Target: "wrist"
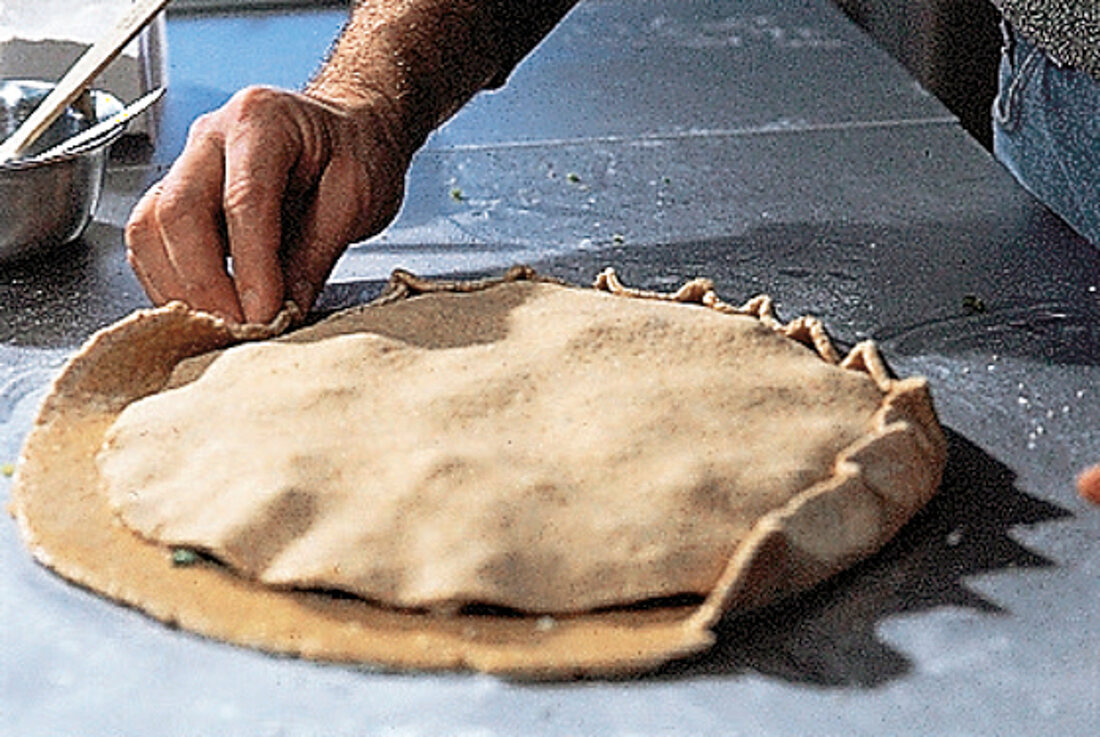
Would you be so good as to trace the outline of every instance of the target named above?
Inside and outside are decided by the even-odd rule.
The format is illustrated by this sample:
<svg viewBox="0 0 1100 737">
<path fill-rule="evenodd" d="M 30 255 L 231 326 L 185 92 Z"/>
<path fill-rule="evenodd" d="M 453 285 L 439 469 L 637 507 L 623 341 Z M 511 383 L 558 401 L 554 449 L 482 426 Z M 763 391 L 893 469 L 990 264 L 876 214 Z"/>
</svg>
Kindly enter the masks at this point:
<svg viewBox="0 0 1100 737">
<path fill-rule="evenodd" d="M 422 143 L 427 133 L 421 137 L 411 123 L 411 115 L 398 100 L 382 91 L 364 86 L 354 85 L 345 80 L 318 76 L 303 89 L 302 94 L 352 123 L 376 140 L 380 139 L 386 142 L 391 151 L 405 160 L 409 160 Z"/>
<path fill-rule="evenodd" d="M 359 0 L 349 22 L 325 64 L 305 90 L 306 94 L 335 105 L 355 116 L 359 110 L 385 109 L 406 154 L 411 155 L 435 129 L 502 72 L 483 0 Z"/>
</svg>

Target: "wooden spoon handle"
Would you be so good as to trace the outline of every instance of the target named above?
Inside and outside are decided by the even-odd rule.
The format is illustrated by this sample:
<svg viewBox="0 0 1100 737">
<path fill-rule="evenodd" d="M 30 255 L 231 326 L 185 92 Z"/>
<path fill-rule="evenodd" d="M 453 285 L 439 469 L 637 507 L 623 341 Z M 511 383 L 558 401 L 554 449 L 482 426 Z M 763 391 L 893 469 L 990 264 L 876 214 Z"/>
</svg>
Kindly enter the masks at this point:
<svg viewBox="0 0 1100 737">
<path fill-rule="evenodd" d="M 136 0 L 122 17 L 113 29 L 95 42 L 69 69 L 52 91 L 36 108 L 17 130 L 0 145 L 0 163 L 6 162 L 24 152 L 84 90 L 90 81 L 100 74 L 117 55 L 170 0 Z"/>
</svg>

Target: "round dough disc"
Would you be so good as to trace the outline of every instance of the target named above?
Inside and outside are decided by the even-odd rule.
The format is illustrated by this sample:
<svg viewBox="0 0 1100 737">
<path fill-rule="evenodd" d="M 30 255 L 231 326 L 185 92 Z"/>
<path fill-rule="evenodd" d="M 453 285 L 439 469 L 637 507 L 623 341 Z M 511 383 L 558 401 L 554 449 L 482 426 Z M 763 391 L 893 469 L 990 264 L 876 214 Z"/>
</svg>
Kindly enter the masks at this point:
<svg viewBox="0 0 1100 737">
<path fill-rule="evenodd" d="M 316 658 L 418 668 L 471 668 L 531 678 L 638 670 L 709 646 L 714 622 L 729 608 L 756 606 L 814 584 L 879 548 L 936 491 L 945 449 L 923 379 L 889 379 L 871 346 L 863 346 L 840 366 L 814 322 L 777 323 L 766 302 L 735 309 L 717 300 L 704 282 L 670 297 L 632 292 L 605 277 L 602 292 L 552 284 L 520 269 L 501 281 L 439 285 L 396 274 L 392 296 L 273 340 L 241 344 L 226 324 L 177 305 L 138 313 L 92 338 L 57 379 L 24 450 L 13 491 L 13 510 L 37 558 L 72 580 L 192 631 L 265 650 Z M 200 549 L 221 562 L 172 565 L 176 546 Z"/>
</svg>

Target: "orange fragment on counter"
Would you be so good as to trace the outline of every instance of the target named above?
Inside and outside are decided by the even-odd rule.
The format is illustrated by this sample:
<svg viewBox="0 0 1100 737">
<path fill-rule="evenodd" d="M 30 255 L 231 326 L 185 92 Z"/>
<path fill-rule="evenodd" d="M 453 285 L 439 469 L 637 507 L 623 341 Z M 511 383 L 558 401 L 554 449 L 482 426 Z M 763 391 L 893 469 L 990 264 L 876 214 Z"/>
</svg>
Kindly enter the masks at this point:
<svg viewBox="0 0 1100 737">
<path fill-rule="evenodd" d="M 1083 471 L 1077 478 L 1077 486 L 1079 495 L 1092 503 L 1100 505 L 1100 463 Z"/>
</svg>

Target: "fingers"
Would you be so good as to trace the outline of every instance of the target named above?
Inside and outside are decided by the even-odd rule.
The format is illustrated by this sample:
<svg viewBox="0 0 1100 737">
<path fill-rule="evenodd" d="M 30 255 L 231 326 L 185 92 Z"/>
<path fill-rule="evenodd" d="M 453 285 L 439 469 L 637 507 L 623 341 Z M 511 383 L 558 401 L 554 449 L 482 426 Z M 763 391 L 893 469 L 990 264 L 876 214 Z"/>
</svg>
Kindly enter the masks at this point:
<svg viewBox="0 0 1100 737">
<path fill-rule="evenodd" d="M 280 310 L 284 297 L 280 257 L 282 204 L 289 170 L 295 165 L 297 140 L 292 128 L 278 112 L 280 97 L 271 90 L 251 89 L 238 94 L 222 109 L 199 119 L 192 128 L 185 149 L 162 182 L 144 196 L 132 214 L 126 236 L 131 264 L 143 287 L 155 303 L 177 299 L 235 322 L 267 322 Z M 226 261 L 232 256 L 232 273 Z"/>
<path fill-rule="evenodd" d="M 251 322 L 268 322 L 282 307 L 285 291 L 280 250 L 282 245 L 284 205 L 289 180 L 303 146 L 292 133 L 299 127 L 292 123 L 280 124 L 284 114 L 273 102 L 268 91 L 258 90 L 240 98 L 237 126 L 227 136 L 225 158 L 224 213 L 236 288 L 245 317 Z M 271 135 L 276 130 L 282 135 Z"/>
<path fill-rule="evenodd" d="M 171 300 L 170 294 L 182 294 L 182 289 L 161 240 L 155 214 L 156 202 L 160 195 L 162 183 L 158 182 L 146 191 L 133 210 L 125 231 L 125 238 L 127 246 L 127 260 L 141 285 L 154 304 L 162 305 Z"/>
<path fill-rule="evenodd" d="M 363 180 L 361 167 L 350 157 L 336 157 L 328 165 L 318 181 L 315 197 L 300 223 L 300 229 L 285 258 L 286 285 L 289 297 L 304 309 L 309 309 L 327 279 L 333 266 L 348 244 L 362 229 L 359 222 L 364 209 L 357 198 L 367 192 L 367 185 Z"/>
<path fill-rule="evenodd" d="M 183 153 L 163 180 L 148 191 L 135 208 L 126 229 L 128 259 L 143 287 L 155 303 L 160 304 L 173 299 L 183 300 L 195 308 L 211 312 L 231 321 L 240 322 L 245 318 L 232 280 L 226 269 L 226 248 L 221 215 L 224 154 L 219 138 L 213 134 L 203 132 L 200 122 Z"/>
<path fill-rule="evenodd" d="M 224 155 L 219 139 L 201 138 L 191 146 L 189 154 L 181 157 L 162 183 L 156 214 L 161 238 L 182 290 L 182 298 L 191 305 L 212 311 L 228 319 L 239 321 L 244 317 L 234 283 L 226 269 L 226 246 L 222 216 L 222 188 Z"/>
<path fill-rule="evenodd" d="M 276 315 L 286 298 L 293 298 L 304 310 L 310 307 L 336 261 L 350 241 L 376 232 L 397 213 L 408 157 L 371 126 L 299 95 L 254 87 L 238 94 L 224 107 L 196 122 L 184 151 L 165 178 L 138 201 L 126 230 L 128 257 L 140 283 L 156 304 L 177 299 L 235 322 L 267 322 Z"/>
</svg>

